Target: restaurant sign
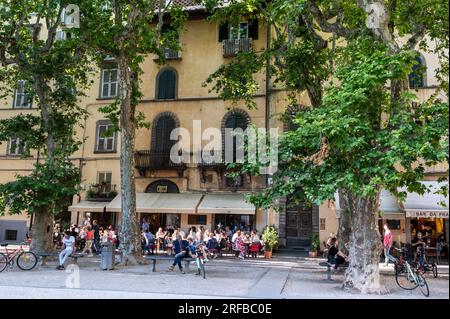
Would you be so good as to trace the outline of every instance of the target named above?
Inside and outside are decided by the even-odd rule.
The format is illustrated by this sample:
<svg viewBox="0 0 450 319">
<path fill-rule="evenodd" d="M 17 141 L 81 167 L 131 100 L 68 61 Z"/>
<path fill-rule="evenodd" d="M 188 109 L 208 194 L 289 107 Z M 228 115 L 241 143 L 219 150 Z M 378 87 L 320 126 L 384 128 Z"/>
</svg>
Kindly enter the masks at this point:
<svg viewBox="0 0 450 319">
<path fill-rule="evenodd" d="M 447 211 L 408 211 L 407 209 L 406 213 L 406 217 L 419 218 L 449 218 L 449 212 Z"/>
</svg>

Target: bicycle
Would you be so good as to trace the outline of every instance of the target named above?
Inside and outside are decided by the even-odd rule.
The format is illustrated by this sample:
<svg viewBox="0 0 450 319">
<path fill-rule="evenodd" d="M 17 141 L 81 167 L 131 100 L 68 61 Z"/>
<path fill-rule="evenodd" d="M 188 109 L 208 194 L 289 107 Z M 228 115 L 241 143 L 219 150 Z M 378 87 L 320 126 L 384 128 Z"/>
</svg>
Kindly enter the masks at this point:
<svg viewBox="0 0 450 319">
<path fill-rule="evenodd" d="M 426 255 L 422 250 L 418 250 L 417 253 L 417 258 L 423 257 L 423 266 L 420 265 L 420 263 L 416 262 L 411 263 L 412 266 L 417 269 L 417 271 L 423 274 L 424 275 L 429 272 L 431 272 L 432 273 L 434 278 L 438 278 L 438 271 L 436 263 L 432 262 L 433 263 L 429 263 L 426 257 Z"/>
<path fill-rule="evenodd" d="M 400 257 L 395 259 L 394 266 L 396 282 L 400 288 L 407 290 L 412 290 L 418 288 L 419 286 L 420 290 L 425 297 L 429 297 L 429 288 L 425 278 L 422 273 L 415 268 L 410 265 L 408 261 L 404 257 L 408 251 L 406 248 L 396 248 L 394 249 L 400 252 Z"/>
<path fill-rule="evenodd" d="M 34 253 L 29 251 L 25 251 L 22 246 L 27 244 L 24 242 L 20 244 L 20 247 L 15 249 L 11 251 L 8 251 L 7 244 L 0 244 L 0 246 L 5 248 L 6 255 L 0 251 L 0 273 L 9 265 L 11 269 L 16 261 L 18 267 L 22 270 L 26 271 L 31 270 L 36 266 L 38 261 L 38 257 Z"/>
<path fill-rule="evenodd" d="M 202 254 L 197 254 L 196 258 L 196 262 L 198 269 L 198 275 L 200 275 L 204 278 L 202 279 L 206 279 L 205 267 L 204 262 L 205 264 L 204 258 L 205 260 L 205 256 Z"/>
</svg>

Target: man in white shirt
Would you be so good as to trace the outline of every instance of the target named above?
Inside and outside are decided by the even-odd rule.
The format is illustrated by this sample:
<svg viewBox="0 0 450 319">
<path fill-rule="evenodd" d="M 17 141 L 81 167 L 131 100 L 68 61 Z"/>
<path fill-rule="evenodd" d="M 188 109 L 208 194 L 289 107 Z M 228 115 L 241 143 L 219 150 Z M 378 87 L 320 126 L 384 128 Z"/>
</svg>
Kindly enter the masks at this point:
<svg viewBox="0 0 450 319">
<path fill-rule="evenodd" d="M 63 250 L 60 252 L 59 257 L 59 266 L 56 268 L 59 270 L 63 270 L 64 268 L 64 263 L 67 258 L 68 257 L 73 253 L 75 252 L 75 238 L 72 236 L 70 236 L 70 232 L 66 230 L 63 240 L 62 239 L 63 245 Z"/>
</svg>

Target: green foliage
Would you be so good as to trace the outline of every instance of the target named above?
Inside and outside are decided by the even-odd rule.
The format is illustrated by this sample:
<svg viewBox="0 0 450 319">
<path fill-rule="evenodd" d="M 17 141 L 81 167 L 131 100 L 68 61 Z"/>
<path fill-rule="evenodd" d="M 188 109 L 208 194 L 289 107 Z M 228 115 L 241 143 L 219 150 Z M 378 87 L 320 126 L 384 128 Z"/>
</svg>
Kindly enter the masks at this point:
<svg viewBox="0 0 450 319">
<path fill-rule="evenodd" d="M 312 234 L 310 240 L 311 240 L 310 251 L 318 251 L 320 248 L 320 242 L 318 234 Z"/>
<path fill-rule="evenodd" d="M 253 97 L 258 91 L 259 85 L 254 76 L 262 67 L 264 64 L 264 59 L 253 52 L 242 52 L 237 54 L 236 58 L 231 61 L 227 64 L 220 66 L 218 70 L 211 74 L 203 84 L 204 87 L 213 83 L 213 88 L 209 90 L 210 93 L 213 89 L 222 100 L 230 100 L 235 104 L 236 104 L 243 99 L 249 109 L 253 109 L 258 108 L 253 98 Z"/>
<path fill-rule="evenodd" d="M 19 137 L 26 146 L 23 156 L 38 154 L 41 158 L 29 175 L 25 176 L 18 175 L 14 181 L 0 185 L 1 213 L 33 213 L 44 210 L 57 212 L 63 205 L 67 205 L 71 195 L 75 194 L 78 180 L 78 169 L 70 162 L 69 157 L 78 149 L 81 142 L 76 138 L 75 129 L 82 122 L 86 115 L 85 110 L 78 105 L 79 97 L 85 96 L 83 92 L 92 84 L 89 78 L 93 70 L 85 49 L 75 30 L 71 30 L 74 36 L 63 40 L 56 40 L 56 30 L 62 28 L 61 19 L 62 9 L 69 4 L 79 4 L 79 1 L 54 1 L 44 2 L 35 0 L 3 2 L 0 6 L 0 79 L 0 97 L 12 96 L 19 80 L 25 80 L 25 88 L 33 102 L 33 107 L 39 108 L 40 116 L 20 114 L 11 118 L 0 120 L 0 142 L 5 142 L 11 137 Z M 42 32 L 44 26 L 50 32 Z"/>
<path fill-rule="evenodd" d="M 279 238 L 278 233 L 275 227 L 273 226 L 266 226 L 263 231 L 262 234 L 262 239 L 265 245 L 267 251 L 268 250 L 269 250 L 273 247 L 277 246 L 279 242 Z"/>
<path fill-rule="evenodd" d="M 405 194 L 397 194 L 397 187 L 407 187 L 408 191 L 423 193 L 427 190 L 420 182 L 424 177 L 425 167 L 442 162 L 448 161 L 448 103 L 434 98 L 414 106 L 411 102 L 417 98 L 411 93 L 403 94 L 401 100 L 391 103 L 390 93 L 385 88 L 388 83 L 397 80 L 404 79 L 411 70 L 415 56 L 414 52 L 406 50 L 389 56 L 386 47 L 370 38 L 358 38 L 353 41 L 340 53 L 335 74 L 340 83 L 327 88 L 321 107 L 301 110 L 294 121 L 299 126 L 297 130 L 286 133 L 281 139 L 279 149 L 279 170 L 274 176 L 271 188 L 259 194 L 250 195 L 250 199 L 257 207 L 276 207 L 276 199 L 290 195 L 320 204 L 326 199 L 334 198 L 334 194 L 338 188 L 366 196 L 376 195 L 380 186 L 389 190 L 403 199 Z M 241 171 L 256 171 L 254 166 L 246 163 Z M 382 113 L 388 117 L 383 121 Z M 300 185 L 303 192 L 297 191 Z M 449 190 L 441 189 L 444 194 Z"/>
<path fill-rule="evenodd" d="M 78 181 L 78 168 L 73 165 L 69 160 L 63 161 L 59 161 L 56 166 L 55 163 L 48 160 L 41 164 L 37 164 L 31 174 L 26 176 L 17 176 L 15 181 L 3 184 L 0 184 L 0 215 L 7 214 L 19 214 L 25 212 L 29 214 L 39 212 L 44 206 L 55 214 L 59 212 L 63 207 L 68 205 L 73 195 L 77 193 L 75 186 Z"/>
</svg>

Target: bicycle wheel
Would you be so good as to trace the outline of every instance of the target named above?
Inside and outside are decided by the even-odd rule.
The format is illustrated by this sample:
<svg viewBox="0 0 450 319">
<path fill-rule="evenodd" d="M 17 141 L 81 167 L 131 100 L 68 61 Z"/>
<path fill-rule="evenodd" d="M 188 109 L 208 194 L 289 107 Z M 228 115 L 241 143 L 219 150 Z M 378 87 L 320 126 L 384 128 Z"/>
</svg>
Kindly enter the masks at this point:
<svg viewBox="0 0 450 319">
<path fill-rule="evenodd" d="M 399 269 L 395 274 L 395 275 L 396 282 L 400 288 L 407 290 L 411 290 L 416 289 L 418 285 L 412 276 L 412 274 L 408 273 L 404 267 L 403 269 Z"/>
<path fill-rule="evenodd" d="M 0 272 L 1 272 L 6 269 L 7 265 L 8 265 L 8 261 L 6 255 L 2 253 L 0 253 Z"/>
<path fill-rule="evenodd" d="M 37 257 L 34 253 L 30 252 L 23 252 L 18 255 L 17 260 L 17 266 L 22 270 L 32 270 L 36 265 L 38 261 Z"/>
<path fill-rule="evenodd" d="M 438 277 L 438 272 L 437 265 L 434 263 L 433 262 L 432 267 L 433 277 L 436 278 Z"/>
<path fill-rule="evenodd" d="M 417 272 L 416 274 L 418 283 L 418 285 L 422 293 L 425 297 L 428 297 L 429 295 L 429 288 L 425 278 L 422 274 Z"/>
</svg>

